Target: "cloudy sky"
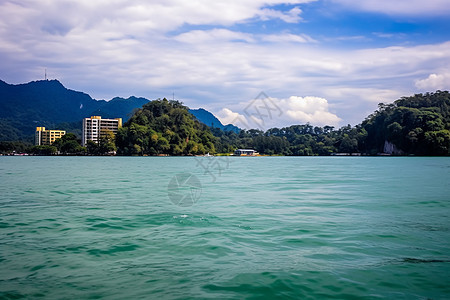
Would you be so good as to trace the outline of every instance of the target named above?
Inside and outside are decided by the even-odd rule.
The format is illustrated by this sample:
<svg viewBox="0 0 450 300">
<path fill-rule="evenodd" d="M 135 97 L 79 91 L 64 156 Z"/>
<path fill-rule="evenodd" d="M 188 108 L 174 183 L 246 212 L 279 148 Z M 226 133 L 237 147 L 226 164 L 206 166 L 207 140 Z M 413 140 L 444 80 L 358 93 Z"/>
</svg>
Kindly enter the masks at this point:
<svg viewBox="0 0 450 300">
<path fill-rule="evenodd" d="M 293 0 L 288 2 L 280 0 L 190 0 L 1 0 L 0 5 L 0 79 L 14 84 L 43 79 L 45 68 L 50 79 L 58 79 L 68 88 L 86 92 L 96 99 L 110 99 L 115 96 L 127 97 L 133 95 L 153 99 L 174 96 L 192 108 L 202 107 L 214 113 L 225 123 L 247 123 L 248 127 L 267 129 L 273 126 L 310 123 L 314 125 L 355 125 L 376 109 L 378 102 L 391 102 L 401 97 L 420 92 L 450 89 L 450 0 Z"/>
</svg>

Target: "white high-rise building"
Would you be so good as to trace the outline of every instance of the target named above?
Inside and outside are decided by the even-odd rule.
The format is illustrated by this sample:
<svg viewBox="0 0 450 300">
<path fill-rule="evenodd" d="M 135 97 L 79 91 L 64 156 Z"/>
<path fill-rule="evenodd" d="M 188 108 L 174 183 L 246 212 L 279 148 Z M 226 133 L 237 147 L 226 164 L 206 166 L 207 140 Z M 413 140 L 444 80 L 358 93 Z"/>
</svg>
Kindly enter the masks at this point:
<svg viewBox="0 0 450 300">
<path fill-rule="evenodd" d="M 82 146 L 86 146 L 87 141 L 91 140 L 97 143 L 102 135 L 107 131 L 110 131 L 116 134 L 118 130 L 118 128 L 122 127 L 122 118 L 108 119 L 103 119 L 99 116 L 90 116 L 92 117 L 83 119 L 82 130 Z"/>
</svg>

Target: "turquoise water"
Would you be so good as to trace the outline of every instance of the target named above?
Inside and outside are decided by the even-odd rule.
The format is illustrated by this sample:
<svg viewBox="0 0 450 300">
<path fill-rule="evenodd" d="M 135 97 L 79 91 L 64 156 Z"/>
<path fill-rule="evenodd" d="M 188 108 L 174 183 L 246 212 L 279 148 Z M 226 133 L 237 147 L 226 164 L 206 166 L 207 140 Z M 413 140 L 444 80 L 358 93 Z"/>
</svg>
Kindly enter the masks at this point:
<svg viewBox="0 0 450 300">
<path fill-rule="evenodd" d="M 402 157 L 268 157 L 242 158 L 140 157 L 0 157 L 0 298 L 90 299 L 94 298 L 117 299 L 267 299 L 282 298 L 305 299 L 450 299 L 450 158 Z M 184 179 L 190 176 L 202 184 L 183 185 Z M 173 195 L 183 197 L 183 203 L 173 201 Z"/>
</svg>

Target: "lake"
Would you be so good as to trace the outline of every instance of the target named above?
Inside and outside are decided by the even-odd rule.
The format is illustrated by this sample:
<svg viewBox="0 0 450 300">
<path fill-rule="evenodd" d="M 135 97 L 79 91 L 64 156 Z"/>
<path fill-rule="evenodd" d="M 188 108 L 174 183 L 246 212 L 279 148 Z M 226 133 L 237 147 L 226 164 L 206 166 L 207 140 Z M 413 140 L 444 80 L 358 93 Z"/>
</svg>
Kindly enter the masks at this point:
<svg viewBox="0 0 450 300">
<path fill-rule="evenodd" d="M 276 298 L 309 299 L 333 298 L 338 299 L 450 299 L 450 157 L 0 157 L 0 298 L 85 299 L 89 298 L 128 299 L 158 298 L 163 299 L 272 299 Z"/>
</svg>

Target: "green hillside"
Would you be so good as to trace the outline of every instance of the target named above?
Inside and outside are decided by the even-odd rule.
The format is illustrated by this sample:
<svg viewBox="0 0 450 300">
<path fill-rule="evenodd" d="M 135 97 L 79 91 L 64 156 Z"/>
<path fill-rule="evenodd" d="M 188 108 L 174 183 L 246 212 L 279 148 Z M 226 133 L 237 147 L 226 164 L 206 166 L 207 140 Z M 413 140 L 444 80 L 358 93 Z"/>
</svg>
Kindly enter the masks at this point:
<svg viewBox="0 0 450 300">
<path fill-rule="evenodd" d="M 373 154 L 379 152 L 383 152 L 386 141 L 393 144 L 398 150 L 398 154 L 433 155 L 450 155 L 450 94 L 446 91 L 438 91 L 434 93 L 419 94 L 409 97 L 404 97 L 391 104 L 380 104 L 378 110 L 364 120 L 361 125 L 361 130 L 367 131 L 367 136 L 364 140 L 364 144 L 360 146 L 362 151 Z"/>
<path fill-rule="evenodd" d="M 118 154 L 125 155 L 157 155 L 161 154 L 176 155 L 189 155 L 211 153 L 215 153 L 214 142 L 215 138 L 211 133 L 208 127 L 197 120 L 189 113 L 189 109 L 177 101 L 170 101 L 164 99 L 152 101 L 146 104 L 131 117 L 118 132 L 116 138 L 116 142 Z"/>
</svg>

